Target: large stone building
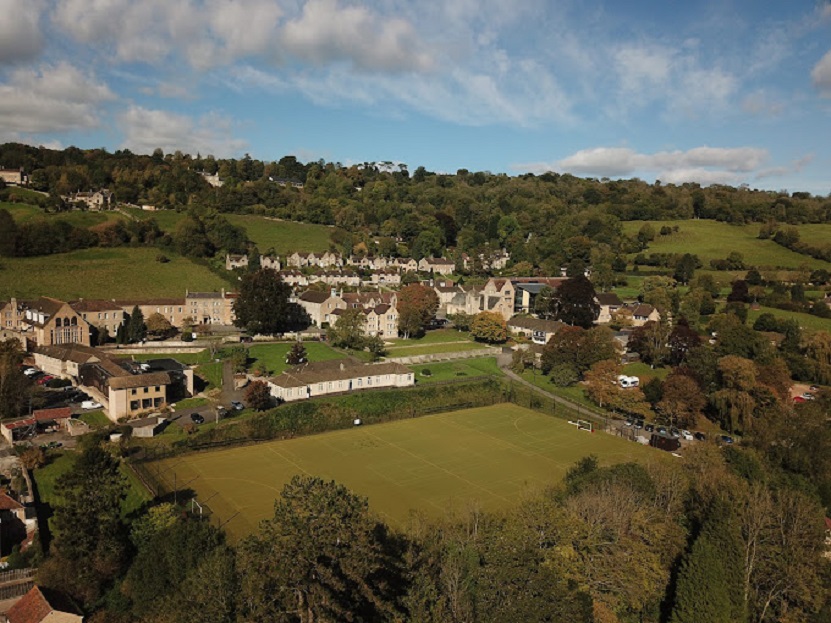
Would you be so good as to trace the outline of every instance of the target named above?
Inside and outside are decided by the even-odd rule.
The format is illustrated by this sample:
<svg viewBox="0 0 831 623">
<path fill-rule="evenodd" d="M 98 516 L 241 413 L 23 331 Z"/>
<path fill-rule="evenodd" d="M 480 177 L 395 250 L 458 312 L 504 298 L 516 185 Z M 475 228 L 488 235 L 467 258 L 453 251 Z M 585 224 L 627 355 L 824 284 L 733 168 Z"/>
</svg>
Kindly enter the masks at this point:
<svg viewBox="0 0 831 623">
<path fill-rule="evenodd" d="M 32 301 L 23 301 L 13 298 L 0 308 L 3 329 L 14 334 L 27 348 L 36 345 L 55 345 L 75 343 L 90 346 L 91 325 L 67 303 L 50 297 L 42 297 Z"/>
</svg>

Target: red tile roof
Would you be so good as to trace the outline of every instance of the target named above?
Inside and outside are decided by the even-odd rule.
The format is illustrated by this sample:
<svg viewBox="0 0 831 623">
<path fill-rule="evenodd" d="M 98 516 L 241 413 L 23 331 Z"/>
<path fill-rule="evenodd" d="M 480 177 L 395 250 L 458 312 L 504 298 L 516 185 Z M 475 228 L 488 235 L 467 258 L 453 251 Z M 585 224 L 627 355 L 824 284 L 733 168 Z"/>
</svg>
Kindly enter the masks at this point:
<svg viewBox="0 0 831 623">
<path fill-rule="evenodd" d="M 51 590 L 35 586 L 8 610 L 6 615 L 9 623 L 40 623 L 53 612 L 63 612 L 78 615 L 78 621 L 83 620 L 76 605 L 68 598 Z"/>
<path fill-rule="evenodd" d="M 70 418 L 72 413 L 70 407 L 46 409 L 35 410 L 33 413 L 34 418 L 39 421 L 62 419 Z"/>
<path fill-rule="evenodd" d="M 24 506 L 4 492 L 0 492 L 0 510 L 15 510 L 24 508 Z"/>
</svg>

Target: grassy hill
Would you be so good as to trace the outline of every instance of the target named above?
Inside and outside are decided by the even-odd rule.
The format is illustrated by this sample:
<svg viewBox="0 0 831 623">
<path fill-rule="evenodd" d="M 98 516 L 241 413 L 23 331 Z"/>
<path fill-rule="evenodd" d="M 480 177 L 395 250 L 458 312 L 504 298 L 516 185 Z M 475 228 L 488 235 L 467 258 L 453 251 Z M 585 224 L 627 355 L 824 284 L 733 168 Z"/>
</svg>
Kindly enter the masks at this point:
<svg viewBox="0 0 831 623">
<path fill-rule="evenodd" d="M 261 216 L 249 215 L 226 214 L 225 217 L 234 225 L 243 227 L 252 241 L 257 245 L 262 253 L 273 247 L 281 255 L 293 251 L 321 252 L 329 249 L 331 235 L 333 228 L 327 226 L 286 221 Z M 173 231 L 180 220 L 184 217 L 183 213 L 167 210 L 148 212 L 128 207 L 127 212 L 139 218 L 154 218 L 164 231 Z"/>
<path fill-rule="evenodd" d="M 7 300 L 12 296 L 24 298 L 46 295 L 65 300 L 80 298 L 145 298 L 183 296 L 186 289 L 209 291 L 229 288 L 229 284 L 207 268 L 165 251 L 171 261 L 163 264 L 155 260 L 160 251 L 154 248 L 92 248 L 70 253 L 28 258 L 3 258 L 0 264 L 0 300 Z"/>
<path fill-rule="evenodd" d="M 51 220 L 60 219 L 78 227 L 91 227 L 107 221 L 124 219 L 124 216 L 117 212 L 102 212 L 72 211 L 56 213 L 46 213 L 38 206 L 29 204 L 0 202 L 0 208 L 8 211 L 17 223 L 22 223 L 40 219 Z"/>
<path fill-rule="evenodd" d="M 706 267 L 711 259 L 724 259 L 731 251 L 737 251 L 743 255 L 745 263 L 764 269 L 786 268 L 793 269 L 806 265 L 812 268 L 823 268 L 831 270 L 831 263 L 815 259 L 789 250 L 769 240 L 758 240 L 760 224 L 756 223 L 740 226 L 708 220 L 683 220 L 679 221 L 649 221 L 657 232 L 664 226 L 679 226 L 679 232 L 664 236 L 656 236 L 644 253 L 689 253 L 698 255 Z M 831 235 L 831 225 L 812 225 L 799 227 L 800 232 L 807 232 L 804 237 L 806 241 L 824 231 Z M 623 228 L 626 233 L 632 235 L 636 234 L 646 221 L 623 222 Z"/>
</svg>

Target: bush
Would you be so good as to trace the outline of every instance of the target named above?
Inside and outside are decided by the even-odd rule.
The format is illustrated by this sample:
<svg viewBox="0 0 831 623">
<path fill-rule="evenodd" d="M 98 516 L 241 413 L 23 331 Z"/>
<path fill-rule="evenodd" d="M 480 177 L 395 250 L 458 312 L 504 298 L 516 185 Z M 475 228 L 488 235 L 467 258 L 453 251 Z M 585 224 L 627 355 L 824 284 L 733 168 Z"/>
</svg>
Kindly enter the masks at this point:
<svg viewBox="0 0 831 623">
<path fill-rule="evenodd" d="M 46 382 L 46 386 L 50 388 L 57 388 L 68 387 L 72 385 L 71 381 L 67 379 L 57 378 L 53 378 Z"/>
<path fill-rule="evenodd" d="M 550 372 L 551 381 L 556 385 L 560 387 L 567 387 L 573 385 L 578 382 L 579 376 L 577 372 L 571 364 L 565 363 L 554 365 Z"/>
<path fill-rule="evenodd" d="M 428 368 L 426 368 L 421 371 L 421 375 L 424 376 L 428 377 L 432 376 L 432 373 L 430 369 Z"/>
</svg>

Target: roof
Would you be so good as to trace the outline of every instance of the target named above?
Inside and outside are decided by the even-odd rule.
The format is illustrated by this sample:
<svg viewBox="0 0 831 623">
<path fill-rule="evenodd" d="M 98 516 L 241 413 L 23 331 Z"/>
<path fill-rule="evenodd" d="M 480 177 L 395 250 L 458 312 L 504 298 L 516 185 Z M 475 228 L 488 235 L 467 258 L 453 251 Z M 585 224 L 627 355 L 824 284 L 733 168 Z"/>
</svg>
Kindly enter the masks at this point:
<svg viewBox="0 0 831 623">
<path fill-rule="evenodd" d="M 306 291 L 300 295 L 299 299 L 302 301 L 314 303 L 321 304 L 327 300 L 332 295 L 328 292 L 314 291 Z"/>
<path fill-rule="evenodd" d="M 33 411 L 33 417 L 38 421 L 44 421 L 70 418 L 72 414 L 71 407 L 63 407 L 61 408 L 41 409 Z"/>
<path fill-rule="evenodd" d="M 62 594 L 42 587 L 35 586 L 9 609 L 6 615 L 8 623 L 40 623 L 53 611 L 65 612 L 81 616 L 80 611 L 70 598 Z"/>
<path fill-rule="evenodd" d="M 109 379 L 109 387 L 113 389 L 119 389 L 134 388 L 161 385 L 167 385 L 171 383 L 171 379 L 167 372 L 153 372 L 146 374 L 133 375 L 114 377 Z"/>
<path fill-rule="evenodd" d="M 280 375 L 269 380 L 272 384 L 285 388 L 301 387 L 318 383 L 341 380 L 347 380 L 361 377 L 391 374 L 408 374 L 412 371 L 404 365 L 396 363 L 364 364 L 352 359 L 344 359 L 309 363 L 294 367 Z"/>
<path fill-rule="evenodd" d="M 0 510 L 14 510 L 23 509 L 24 507 L 22 504 L 4 492 L 0 492 Z"/>
<path fill-rule="evenodd" d="M 531 330 L 544 331 L 550 333 L 554 333 L 564 326 L 562 322 L 554 320 L 549 320 L 525 316 L 514 316 L 507 323 L 508 327 L 513 327 Z"/>
<path fill-rule="evenodd" d="M 619 297 L 618 297 L 616 293 L 599 293 L 595 296 L 597 300 L 600 305 L 609 306 L 619 306 L 623 304 Z"/>
<path fill-rule="evenodd" d="M 158 416 L 152 416 L 143 418 L 132 420 L 127 423 L 132 428 L 155 427 L 165 423 L 165 418 Z"/>
<path fill-rule="evenodd" d="M 539 294 L 543 288 L 549 287 L 548 285 L 540 283 L 519 283 L 515 286 L 519 289 L 529 292 L 533 294 Z"/>
<path fill-rule="evenodd" d="M 225 298 L 224 293 L 220 292 L 188 292 L 186 295 L 186 299 L 221 299 Z"/>
<path fill-rule="evenodd" d="M 427 258 L 426 261 L 428 264 L 439 265 L 456 265 L 453 261 L 442 258 Z"/>
<path fill-rule="evenodd" d="M 85 300 L 81 300 L 69 302 L 70 307 L 77 312 L 88 312 L 111 311 L 122 311 L 122 306 L 117 303 L 113 300 Z"/>
<path fill-rule="evenodd" d="M 65 304 L 65 302 L 49 297 L 41 297 L 33 301 L 28 301 L 24 303 L 24 307 L 31 310 L 41 312 L 49 318 L 53 317 Z"/>
<path fill-rule="evenodd" d="M 154 298 L 138 300 L 115 300 L 114 303 L 123 308 L 128 307 L 137 307 L 157 305 L 157 306 L 164 305 L 183 306 L 185 303 L 185 297 L 178 298 Z"/>
<path fill-rule="evenodd" d="M 647 317 L 653 312 L 655 308 L 651 305 L 647 304 L 640 304 L 632 308 L 632 312 L 634 316 Z"/>
<path fill-rule="evenodd" d="M 0 425 L 8 430 L 11 430 L 19 428 L 33 426 L 37 421 L 33 418 L 25 418 L 8 422 L 4 422 Z"/>
<path fill-rule="evenodd" d="M 77 344 L 69 344 L 60 346 L 37 346 L 34 352 L 41 355 L 63 361 L 69 361 L 81 364 L 89 362 L 92 359 L 99 359 L 107 357 L 102 352 L 90 347 Z"/>
</svg>

